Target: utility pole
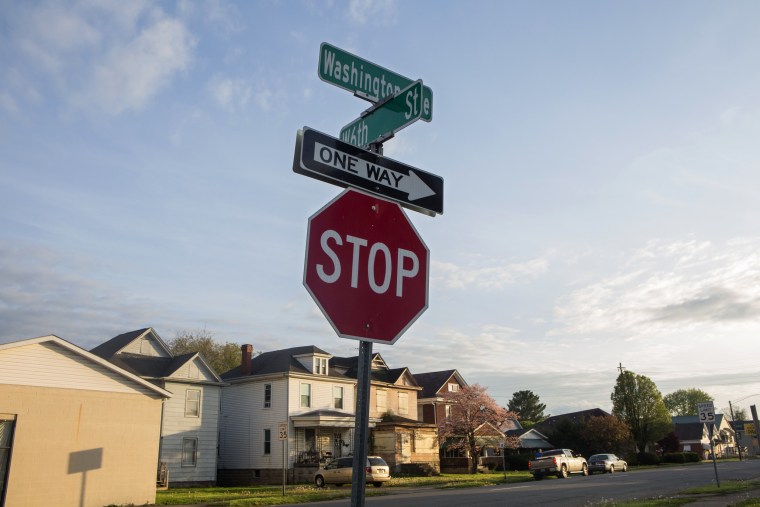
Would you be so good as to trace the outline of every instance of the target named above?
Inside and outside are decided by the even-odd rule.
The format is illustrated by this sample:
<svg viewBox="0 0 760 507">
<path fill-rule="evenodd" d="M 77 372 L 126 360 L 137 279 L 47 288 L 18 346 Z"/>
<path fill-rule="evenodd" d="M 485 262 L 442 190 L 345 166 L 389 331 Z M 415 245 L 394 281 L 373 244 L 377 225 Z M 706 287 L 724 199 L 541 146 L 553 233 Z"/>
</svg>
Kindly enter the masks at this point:
<svg viewBox="0 0 760 507">
<path fill-rule="evenodd" d="M 737 444 L 737 448 L 739 457 L 739 460 L 742 461 L 741 446 L 741 445 L 738 438 L 736 440 Z M 735 421 L 734 414 L 731 401 L 729 399 L 729 405 L 732 423 L 733 422 Z M 732 429 L 734 429 L 735 435 L 737 430 L 733 428 L 733 423 L 732 425 Z"/>
<path fill-rule="evenodd" d="M 619 363 L 619 365 L 617 369 L 619 370 L 620 374 L 622 374 L 625 368 L 622 365 L 622 363 Z"/>
</svg>

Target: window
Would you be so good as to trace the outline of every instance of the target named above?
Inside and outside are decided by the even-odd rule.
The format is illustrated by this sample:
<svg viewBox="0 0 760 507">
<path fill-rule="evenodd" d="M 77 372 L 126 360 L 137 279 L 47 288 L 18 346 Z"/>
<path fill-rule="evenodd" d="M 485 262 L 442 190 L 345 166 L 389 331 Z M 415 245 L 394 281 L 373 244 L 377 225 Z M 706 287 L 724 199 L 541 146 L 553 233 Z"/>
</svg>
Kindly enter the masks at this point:
<svg viewBox="0 0 760 507">
<path fill-rule="evenodd" d="M 2 503 L 4 496 L 9 467 L 10 456 L 12 447 L 13 437 L 13 431 L 15 420 L 15 415 L 10 415 L 0 414 L 0 503 Z"/>
<path fill-rule="evenodd" d="M 378 412 L 384 412 L 387 408 L 387 392 L 384 390 L 376 390 L 376 407 Z"/>
<path fill-rule="evenodd" d="M 271 384 L 265 384 L 264 389 L 264 408 L 270 408 L 271 406 L 272 387 Z"/>
<path fill-rule="evenodd" d="M 448 391 L 451 392 L 458 392 L 460 387 L 458 384 L 454 383 L 449 383 L 448 386 Z"/>
<path fill-rule="evenodd" d="M 445 410 L 445 419 L 450 419 L 451 417 L 451 405 L 446 404 L 444 408 Z"/>
<path fill-rule="evenodd" d="M 309 408 L 311 405 L 311 384 L 304 383 L 300 385 L 300 406 L 304 408 Z"/>
<path fill-rule="evenodd" d="M 197 379 L 199 378 L 199 368 L 194 364 L 192 363 L 188 365 L 188 378 Z"/>
<path fill-rule="evenodd" d="M 197 438 L 183 438 L 182 445 L 182 467 L 195 467 L 197 464 L 197 454 L 198 442 Z"/>
<path fill-rule="evenodd" d="M 327 375 L 327 367 L 328 359 L 324 358 L 314 357 L 314 368 L 313 370 L 314 374 L 323 375 Z"/>
<path fill-rule="evenodd" d="M 271 454 L 271 430 L 269 429 L 264 429 L 264 454 L 267 455 Z"/>
<path fill-rule="evenodd" d="M 343 387 L 335 386 L 333 388 L 334 408 L 339 409 L 343 409 Z"/>
<path fill-rule="evenodd" d="M 186 392 L 185 409 L 185 417 L 199 417 L 200 409 L 201 391 L 188 389 Z"/>
<path fill-rule="evenodd" d="M 408 415 L 408 393 L 398 393 L 398 411 L 399 415 Z"/>
</svg>

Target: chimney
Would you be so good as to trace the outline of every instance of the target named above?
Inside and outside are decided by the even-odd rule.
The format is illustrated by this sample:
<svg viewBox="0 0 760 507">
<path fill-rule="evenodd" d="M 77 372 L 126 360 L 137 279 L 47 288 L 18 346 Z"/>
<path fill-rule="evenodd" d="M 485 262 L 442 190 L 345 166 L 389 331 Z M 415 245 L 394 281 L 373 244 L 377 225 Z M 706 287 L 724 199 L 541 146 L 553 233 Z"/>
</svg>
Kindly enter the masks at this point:
<svg viewBox="0 0 760 507">
<path fill-rule="evenodd" d="M 241 346 L 242 357 L 241 358 L 241 371 L 242 375 L 250 375 L 252 368 L 252 358 L 253 348 L 251 344 L 246 344 Z"/>
</svg>

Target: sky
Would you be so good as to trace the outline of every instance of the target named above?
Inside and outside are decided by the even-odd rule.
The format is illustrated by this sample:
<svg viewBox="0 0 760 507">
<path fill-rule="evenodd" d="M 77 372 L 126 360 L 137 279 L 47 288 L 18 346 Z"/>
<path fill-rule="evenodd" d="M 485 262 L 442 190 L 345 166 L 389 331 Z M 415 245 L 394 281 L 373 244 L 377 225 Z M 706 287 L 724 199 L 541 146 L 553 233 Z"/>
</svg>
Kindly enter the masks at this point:
<svg viewBox="0 0 760 507">
<path fill-rule="evenodd" d="M 308 218 L 341 192 L 341 188 L 292 172 L 296 131 L 306 126 L 334 136 L 370 104 L 318 78 L 319 47 L 323 41 L 429 86 L 433 91 L 433 121 L 413 123 L 384 144 L 385 155 L 445 179 L 444 213 L 435 217 L 406 211 L 430 251 L 429 307 L 394 345 L 373 345 L 391 368 L 408 367 L 414 374 L 456 368 L 470 384 L 482 384 L 502 406 L 519 390 L 533 390 L 553 415 L 598 407 L 608 411 L 619 366 L 652 379 L 663 394 L 696 387 L 714 396 L 717 410 L 760 403 L 760 141 L 760 3 L 749 1 L 399 1 L 389 0 L 156 2 L 91 0 L 64 2 L 0 2 L 0 343 L 52 334 L 89 349 L 116 335 L 150 326 L 166 341 L 185 330 L 206 329 L 220 342 L 251 343 L 257 352 L 312 344 L 338 356 L 356 355 L 359 342 L 338 337 L 302 284 Z"/>
</svg>

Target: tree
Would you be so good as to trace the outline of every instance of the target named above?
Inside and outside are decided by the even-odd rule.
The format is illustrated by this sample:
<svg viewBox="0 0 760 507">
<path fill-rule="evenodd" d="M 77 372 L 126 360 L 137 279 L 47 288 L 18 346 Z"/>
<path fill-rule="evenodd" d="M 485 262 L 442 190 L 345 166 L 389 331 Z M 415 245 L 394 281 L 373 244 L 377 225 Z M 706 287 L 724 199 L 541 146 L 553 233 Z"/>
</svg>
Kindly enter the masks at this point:
<svg viewBox="0 0 760 507">
<path fill-rule="evenodd" d="M 541 422 L 545 419 L 544 410 L 546 409 L 546 405 L 540 402 L 539 396 L 528 390 L 524 390 L 513 393 L 511 400 L 508 403 L 507 409 L 518 414 L 522 423 L 528 422 L 535 423 Z"/>
<path fill-rule="evenodd" d="M 168 345 L 170 350 L 173 355 L 178 355 L 199 352 L 205 361 L 219 374 L 226 372 L 239 365 L 241 358 L 241 352 L 240 345 L 231 342 L 221 343 L 215 340 L 212 332 L 208 331 L 204 328 L 193 331 L 177 331 L 174 338 L 168 341 Z"/>
<path fill-rule="evenodd" d="M 518 415 L 498 405 L 492 397 L 486 393 L 486 388 L 474 383 L 474 385 L 463 387 L 456 391 L 446 392 L 443 396 L 444 402 L 452 405 L 451 416 L 440 421 L 438 425 L 440 443 L 448 445 L 450 448 L 468 450 L 471 458 L 471 473 L 477 473 L 477 459 L 484 447 L 497 446 L 503 437 L 493 435 L 493 432 L 484 432 L 481 428 L 490 424 L 496 428 L 500 428 L 508 419 L 518 419 Z M 510 437 L 506 443 L 506 447 L 516 447 L 519 439 Z"/>
<path fill-rule="evenodd" d="M 744 408 L 734 407 L 732 417 L 733 417 L 732 421 L 741 421 L 748 420 L 748 417 L 746 408 Z"/>
<path fill-rule="evenodd" d="M 633 441 L 630 428 L 627 423 L 613 415 L 608 416 L 592 416 L 586 421 L 585 432 L 587 449 L 588 455 L 606 452 L 612 452 L 620 455 L 624 455 L 633 448 Z"/>
<path fill-rule="evenodd" d="M 626 422 L 629 426 L 638 451 L 644 452 L 648 445 L 663 438 L 671 429 L 671 417 L 663 401 L 662 395 L 652 380 L 645 376 L 636 374 L 630 371 L 624 371 L 619 374 L 611 398 L 613 405 L 613 415 Z"/>
<path fill-rule="evenodd" d="M 689 389 L 680 389 L 663 397 L 663 401 L 670 414 L 674 416 L 698 415 L 697 403 L 709 402 L 714 400 L 709 394 L 699 389 L 691 388 Z"/>
</svg>

